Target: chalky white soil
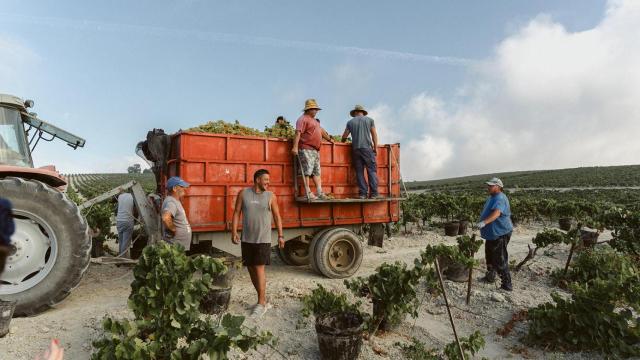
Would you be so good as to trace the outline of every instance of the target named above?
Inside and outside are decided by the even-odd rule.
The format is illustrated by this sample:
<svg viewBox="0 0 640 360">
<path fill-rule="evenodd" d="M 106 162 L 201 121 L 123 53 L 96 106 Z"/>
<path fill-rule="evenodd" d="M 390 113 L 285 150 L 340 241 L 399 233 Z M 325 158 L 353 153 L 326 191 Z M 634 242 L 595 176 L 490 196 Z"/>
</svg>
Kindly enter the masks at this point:
<svg viewBox="0 0 640 360">
<path fill-rule="evenodd" d="M 78 288 L 59 306 L 35 317 L 12 319 L 10 333 L 0 340 L 0 359 L 32 359 L 47 346 L 51 338 L 59 338 L 65 349 L 65 359 L 88 359 L 92 351 L 91 342 L 102 336 L 101 321 L 104 316 L 119 317 L 131 316 L 126 304 L 132 278 L 131 267 L 109 265 L 91 264 L 89 271 Z M 518 358 L 568 358 L 572 359 L 599 358 L 596 354 L 556 354 L 526 347 L 518 339 L 526 333 L 526 323 L 518 323 L 511 334 L 504 338 L 495 334 L 496 330 L 509 320 L 514 312 L 551 300 L 549 293 L 555 289 L 550 283 L 548 274 L 552 269 L 563 266 L 568 253 L 566 246 L 556 246 L 542 252 L 519 272 L 512 274 L 514 291 L 509 293 L 497 289 L 499 282 L 489 285 L 476 281 L 484 274 L 475 270 L 473 292 L 470 306 L 465 305 L 466 283 L 445 282 L 459 336 L 467 336 L 477 329 L 484 334 L 487 344 L 480 354 L 491 359 Z M 234 359 L 318 359 L 319 355 L 313 319 L 301 319 L 299 297 L 308 293 L 319 283 L 331 289 L 347 292 L 342 281 L 323 278 L 313 272 L 308 266 L 290 267 L 283 264 L 276 255 L 272 253 L 272 264 L 268 269 L 268 296 L 273 308 L 258 322 L 248 320 L 248 324 L 270 331 L 279 338 L 277 352 L 267 346 L 246 354 L 233 352 Z M 453 334 L 442 298 L 425 298 L 417 319 L 407 318 L 398 330 L 364 342 L 360 359 L 401 359 L 402 355 L 394 343 L 407 342 L 414 336 L 431 347 L 441 347 L 453 340 Z M 422 234 L 401 235 L 386 239 L 382 249 L 365 245 L 365 254 L 358 276 L 369 275 L 382 262 L 404 261 L 411 265 L 425 245 L 443 242 L 455 243 L 455 239 L 429 231 Z M 248 307 L 256 302 L 256 298 L 247 273 L 243 269 L 235 279 L 229 312 L 248 315 Z M 539 228 L 517 228 L 509 246 L 510 259 L 518 262 L 527 254 L 527 245 Z M 478 258 L 484 258 L 484 248 L 478 252 Z"/>
</svg>

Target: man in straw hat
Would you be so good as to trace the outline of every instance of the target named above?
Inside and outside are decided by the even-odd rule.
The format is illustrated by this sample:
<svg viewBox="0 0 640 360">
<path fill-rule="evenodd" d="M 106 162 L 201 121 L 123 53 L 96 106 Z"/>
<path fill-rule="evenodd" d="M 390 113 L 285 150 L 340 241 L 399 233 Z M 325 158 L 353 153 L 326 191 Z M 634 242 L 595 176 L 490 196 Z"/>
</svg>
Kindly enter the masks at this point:
<svg viewBox="0 0 640 360">
<path fill-rule="evenodd" d="M 316 186 L 317 196 L 310 192 L 308 197 L 312 200 L 329 198 L 322 191 L 321 181 L 320 158 L 319 152 L 323 138 L 332 141 L 327 132 L 322 129 L 319 122 L 316 118 L 317 113 L 321 109 L 317 104 L 315 99 L 308 99 L 305 103 L 303 113 L 296 122 L 296 132 L 293 143 L 292 154 L 299 156 L 304 176 L 307 177 L 307 182 L 312 177 Z"/>
<path fill-rule="evenodd" d="M 512 291 L 511 275 L 510 277 L 507 247 L 512 233 L 513 227 L 511 220 L 511 213 L 509 201 L 506 195 L 502 191 L 504 186 L 502 181 L 495 177 L 484 183 L 488 186 L 489 196 L 486 201 L 480 217 L 481 221 L 475 227 L 481 231 L 481 236 L 485 241 L 485 254 L 487 265 L 487 272 L 485 276 L 482 280 L 490 283 L 494 282 L 496 273 L 501 277 L 501 289 L 508 291 Z"/>
<path fill-rule="evenodd" d="M 345 142 L 350 133 L 352 137 L 352 160 L 356 173 L 357 181 L 359 189 L 359 198 L 366 199 L 368 195 L 372 198 L 380 198 L 378 191 L 377 164 L 376 160 L 378 139 L 376 130 L 374 120 L 368 117 L 368 113 L 362 105 L 357 105 L 350 112 L 352 119 L 347 122 L 346 128 L 342 136 L 342 141 Z M 367 185 L 364 175 L 365 168 L 369 182 Z"/>
</svg>

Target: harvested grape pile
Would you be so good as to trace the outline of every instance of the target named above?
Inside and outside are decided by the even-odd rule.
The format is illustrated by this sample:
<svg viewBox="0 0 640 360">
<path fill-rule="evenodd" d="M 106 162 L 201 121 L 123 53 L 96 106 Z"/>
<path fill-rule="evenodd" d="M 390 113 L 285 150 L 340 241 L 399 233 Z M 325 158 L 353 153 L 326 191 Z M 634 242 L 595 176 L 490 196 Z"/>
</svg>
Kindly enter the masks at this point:
<svg viewBox="0 0 640 360">
<path fill-rule="evenodd" d="M 191 132 L 202 132 L 220 134 L 242 135 L 251 136 L 265 136 L 265 133 L 253 128 L 248 127 L 240 124 L 237 120 L 233 123 L 228 123 L 222 120 L 215 121 L 210 121 L 204 124 L 185 130 Z"/>
<path fill-rule="evenodd" d="M 255 136 L 277 138 L 293 139 L 295 135 L 295 128 L 288 121 L 284 124 L 275 124 L 270 127 L 265 127 L 264 131 L 242 125 L 237 120 L 233 123 L 229 123 L 222 120 L 218 120 L 216 121 L 210 121 L 204 124 L 185 130 L 191 132 L 201 132 L 219 134 L 227 134 L 236 135 Z M 341 135 L 331 135 L 334 141 L 341 142 Z"/>
</svg>

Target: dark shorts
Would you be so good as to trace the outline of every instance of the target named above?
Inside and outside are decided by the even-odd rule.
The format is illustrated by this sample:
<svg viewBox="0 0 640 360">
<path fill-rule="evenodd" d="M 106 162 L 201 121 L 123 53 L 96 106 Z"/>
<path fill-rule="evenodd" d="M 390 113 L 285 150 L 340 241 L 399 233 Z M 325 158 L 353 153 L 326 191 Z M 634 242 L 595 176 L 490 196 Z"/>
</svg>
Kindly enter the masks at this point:
<svg viewBox="0 0 640 360">
<path fill-rule="evenodd" d="M 244 242 L 241 242 L 242 262 L 244 266 L 270 265 L 271 245 L 270 243 L 262 243 L 256 244 Z"/>
</svg>

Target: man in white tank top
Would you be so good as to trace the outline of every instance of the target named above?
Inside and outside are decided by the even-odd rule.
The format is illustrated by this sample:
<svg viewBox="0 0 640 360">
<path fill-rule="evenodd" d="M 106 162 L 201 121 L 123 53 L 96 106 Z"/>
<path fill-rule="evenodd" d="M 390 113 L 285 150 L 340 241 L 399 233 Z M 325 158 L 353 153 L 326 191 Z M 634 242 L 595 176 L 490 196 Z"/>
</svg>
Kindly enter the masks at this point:
<svg viewBox="0 0 640 360">
<path fill-rule="evenodd" d="M 232 242 L 236 244 L 241 243 L 242 257 L 243 263 L 247 268 L 259 299 L 252 311 L 252 317 L 261 317 L 270 307 L 266 300 L 266 281 L 265 266 L 270 264 L 271 240 L 271 219 L 273 218 L 278 231 L 278 244 L 280 248 L 284 247 L 283 229 L 276 196 L 273 192 L 268 191 L 269 181 L 269 172 L 263 168 L 255 172 L 253 187 L 240 191 L 237 197 L 233 216 L 232 229 Z M 242 214 L 242 236 L 238 236 L 238 226 Z"/>
</svg>

